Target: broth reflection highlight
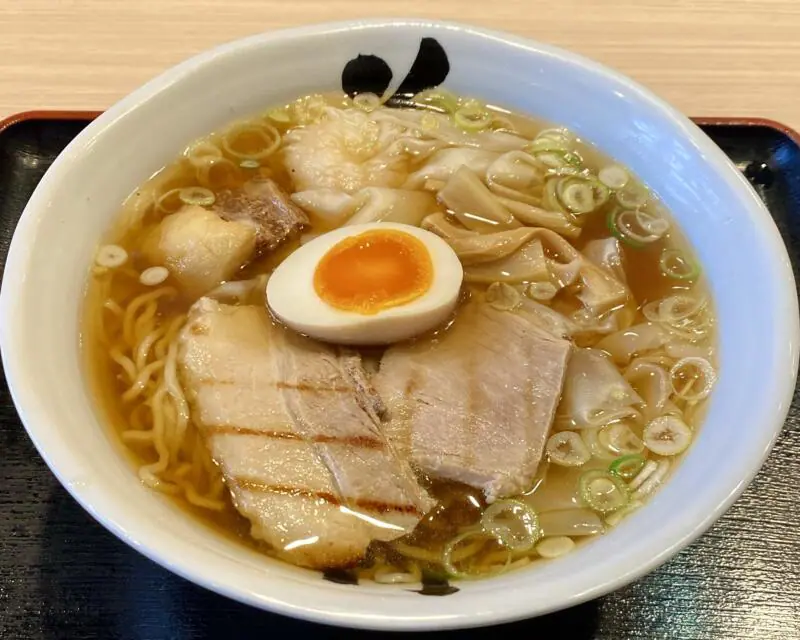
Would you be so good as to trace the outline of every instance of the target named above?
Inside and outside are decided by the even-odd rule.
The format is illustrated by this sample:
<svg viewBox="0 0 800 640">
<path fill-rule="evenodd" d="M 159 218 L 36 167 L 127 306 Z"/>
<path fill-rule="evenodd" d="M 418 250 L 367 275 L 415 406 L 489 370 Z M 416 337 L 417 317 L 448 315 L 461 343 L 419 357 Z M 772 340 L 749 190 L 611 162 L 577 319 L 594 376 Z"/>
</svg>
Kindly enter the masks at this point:
<svg viewBox="0 0 800 640">
<path fill-rule="evenodd" d="M 713 310 L 699 265 L 667 211 L 635 176 L 568 132 L 437 89 L 415 96 L 416 108 L 389 108 L 375 96 L 309 96 L 236 123 L 191 144 L 179 157 L 140 187 L 124 204 L 114 231 L 97 254 L 87 293 L 85 339 L 88 371 L 104 414 L 147 486 L 172 497 L 202 520 L 268 554 L 314 570 L 346 569 L 384 584 L 483 577 L 568 553 L 581 541 L 603 534 L 641 506 L 666 479 L 694 436 L 716 377 Z M 335 239 L 355 248 L 347 266 L 359 275 L 341 289 L 371 312 L 331 307 L 313 286 L 319 263 L 330 262 Z M 407 246 L 426 268 L 424 286 L 389 304 L 381 273 L 402 283 Z M 391 227 L 396 256 L 389 259 L 364 239 Z M 406 327 L 402 342 L 386 327 Z"/>
</svg>

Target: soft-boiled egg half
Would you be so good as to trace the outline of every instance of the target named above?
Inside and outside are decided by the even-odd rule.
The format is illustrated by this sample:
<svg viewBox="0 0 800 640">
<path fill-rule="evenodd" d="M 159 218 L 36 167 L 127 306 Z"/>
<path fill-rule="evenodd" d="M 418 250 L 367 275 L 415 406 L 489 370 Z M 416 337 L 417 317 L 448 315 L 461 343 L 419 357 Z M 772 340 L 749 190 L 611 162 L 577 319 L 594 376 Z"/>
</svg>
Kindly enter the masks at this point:
<svg viewBox="0 0 800 640">
<path fill-rule="evenodd" d="M 343 227 L 321 235 L 295 250 L 275 269 L 267 284 L 267 302 L 273 314 L 288 327 L 319 340 L 340 344 L 377 345 L 404 340 L 433 329 L 446 321 L 457 303 L 463 277 L 462 266 L 457 256 L 445 241 L 431 232 L 409 225 L 379 222 Z"/>
</svg>

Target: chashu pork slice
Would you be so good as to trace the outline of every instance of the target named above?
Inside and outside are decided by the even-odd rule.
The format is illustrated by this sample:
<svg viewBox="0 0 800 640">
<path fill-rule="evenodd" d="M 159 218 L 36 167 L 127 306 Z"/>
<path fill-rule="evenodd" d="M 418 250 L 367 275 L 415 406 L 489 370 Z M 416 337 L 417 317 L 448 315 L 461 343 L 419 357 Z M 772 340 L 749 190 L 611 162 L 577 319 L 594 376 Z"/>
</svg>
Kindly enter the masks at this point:
<svg viewBox="0 0 800 640">
<path fill-rule="evenodd" d="M 287 239 L 297 235 L 309 222 L 305 212 L 291 201 L 288 193 L 271 179 L 259 179 L 245 182 L 240 189 L 218 191 L 214 207 L 215 212 L 224 220 L 232 222 L 245 222 L 253 224 L 256 230 L 256 247 L 259 252 L 275 250 Z"/>
<path fill-rule="evenodd" d="M 554 327 L 534 302 L 519 311 L 500 311 L 482 302 L 470 302 L 461 309 L 452 327 L 436 342 L 401 345 L 390 348 L 385 354 L 373 383 L 387 405 L 391 418 L 384 430 L 399 452 L 421 471 L 431 477 L 461 482 L 482 490 L 489 502 L 504 496 L 514 495 L 529 489 L 540 461 L 562 391 L 571 343 L 547 330 Z"/>
<path fill-rule="evenodd" d="M 194 305 L 180 338 L 179 367 L 194 418 L 223 474 L 238 510 L 252 522 L 252 535 L 270 544 L 284 558 L 311 568 L 347 567 L 361 560 L 371 540 L 388 541 L 409 533 L 435 503 L 418 482 L 409 465 L 397 455 L 379 427 L 375 397 L 365 387 L 363 369 L 353 356 L 340 356 L 330 348 L 275 325 L 261 306 L 229 306 L 204 297 Z"/>
</svg>

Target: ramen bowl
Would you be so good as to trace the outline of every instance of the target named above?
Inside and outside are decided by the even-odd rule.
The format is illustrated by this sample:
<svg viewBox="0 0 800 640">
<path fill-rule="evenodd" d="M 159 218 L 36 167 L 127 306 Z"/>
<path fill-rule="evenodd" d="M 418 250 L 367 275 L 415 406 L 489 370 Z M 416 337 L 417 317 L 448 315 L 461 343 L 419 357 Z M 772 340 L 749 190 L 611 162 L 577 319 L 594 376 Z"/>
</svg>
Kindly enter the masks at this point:
<svg viewBox="0 0 800 640">
<path fill-rule="evenodd" d="M 411 20 L 373 20 L 322 25 L 259 35 L 218 47 L 178 65 L 131 94 L 94 121 L 67 148 L 48 171 L 24 211 L 10 249 L 0 296 L 0 339 L 6 378 L 23 422 L 36 447 L 60 482 L 92 516 L 129 545 L 174 573 L 225 596 L 273 612 L 333 625 L 390 630 L 423 630 L 489 625 L 543 614 L 598 597 L 649 572 L 690 543 L 720 517 L 754 477 L 782 426 L 794 387 L 797 367 L 798 315 L 794 280 L 784 245 L 764 205 L 724 154 L 688 119 L 629 79 L 577 55 L 528 40 L 456 24 Z M 192 141 L 234 119 L 308 93 L 341 89 L 344 83 L 365 81 L 350 63 L 366 58 L 391 71 L 391 86 L 400 87 L 413 65 L 458 94 L 475 96 L 521 113 L 563 124 L 633 170 L 665 202 L 701 261 L 718 315 L 719 378 L 696 442 L 665 487 L 645 506 L 607 534 L 565 556 L 493 578 L 457 583 L 457 592 L 433 599 L 406 585 L 335 584 L 314 573 L 270 559 L 203 526 L 169 500 L 142 485 L 101 418 L 87 385 L 79 336 L 86 278 L 96 249 L 126 196 Z M 431 47 L 445 54 L 426 63 Z"/>
</svg>

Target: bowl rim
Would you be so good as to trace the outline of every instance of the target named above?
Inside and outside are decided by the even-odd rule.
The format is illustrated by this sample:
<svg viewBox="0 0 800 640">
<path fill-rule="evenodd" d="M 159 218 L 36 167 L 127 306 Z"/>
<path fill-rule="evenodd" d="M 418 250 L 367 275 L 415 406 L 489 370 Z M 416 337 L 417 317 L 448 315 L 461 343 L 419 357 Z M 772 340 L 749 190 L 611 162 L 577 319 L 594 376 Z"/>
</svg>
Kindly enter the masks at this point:
<svg viewBox="0 0 800 640">
<path fill-rule="evenodd" d="M 783 242 L 765 206 L 723 152 L 685 116 L 646 89 L 620 73 L 580 55 L 527 38 L 457 22 L 410 18 L 371 18 L 323 23 L 256 34 L 208 49 L 166 70 L 105 111 L 75 138 L 47 172 L 28 203 L 20 219 L 9 250 L 0 296 L 0 345 L 4 370 L 11 395 L 28 433 L 44 461 L 76 501 L 109 531 L 150 559 L 182 577 L 222 595 L 259 608 L 315 622 L 355 628 L 393 630 L 418 630 L 474 627 L 509 622 L 574 606 L 623 586 L 655 569 L 706 531 L 740 495 L 760 469 L 779 434 L 790 406 L 797 374 L 800 327 L 792 269 Z M 533 602 L 498 612 L 493 610 L 463 611 L 457 616 L 410 617 L 394 614 L 367 615 L 355 609 L 342 611 L 299 605 L 274 593 L 260 598 L 193 567 L 189 562 L 161 556 L 156 543 L 150 544 L 136 532 L 136 523 L 116 513 L 113 517 L 91 501 L 80 484 L 61 481 L 70 464 L 69 458 L 48 450 L 41 438 L 36 418 L 37 395 L 26 387 L 21 362 L 26 357 L 12 338 L 25 319 L 13 304 L 24 285 L 24 277 L 4 277 L 25 270 L 30 237 L 34 236 L 47 191 L 59 181 L 59 169 L 71 161 L 74 150 L 140 106 L 217 57 L 264 42 L 291 42 L 311 36 L 332 35 L 357 29 L 390 30 L 400 27 L 436 32 L 449 29 L 474 38 L 492 40 L 504 46 L 521 49 L 533 55 L 549 55 L 605 77 L 626 88 L 675 125 L 700 148 L 717 173 L 749 202 L 745 207 L 753 218 L 764 223 L 764 239 L 772 250 L 769 262 L 776 278 L 791 295 L 788 304 L 792 313 L 776 319 L 779 335 L 787 337 L 787 351 L 775 354 L 775 370 L 790 374 L 779 379 L 774 397 L 780 400 L 764 423 L 772 425 L 753 443 L 759 447 L 736 486 L 728 486 L 702 520 L 682 525 L 672 537 L 669 545 L 647 561 L 610 579 L 599 579 L 593 586 L 554 603 Z"/>
</svg>

